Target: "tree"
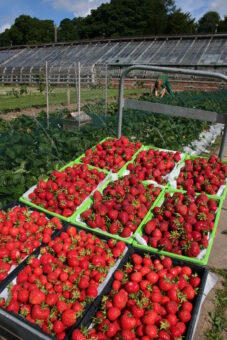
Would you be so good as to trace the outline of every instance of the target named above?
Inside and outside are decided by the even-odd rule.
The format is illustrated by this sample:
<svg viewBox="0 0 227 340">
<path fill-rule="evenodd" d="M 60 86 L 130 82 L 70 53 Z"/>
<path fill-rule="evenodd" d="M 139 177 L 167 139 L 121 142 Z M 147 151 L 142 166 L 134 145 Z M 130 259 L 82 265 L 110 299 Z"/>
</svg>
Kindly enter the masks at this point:
<svg viewBox="0 0 227 340">
<path fill-rule="evenodd" d="M 220 32 L 227 33 L 227 15 L 226 17 L 225 15 L 224 20 L 221 20 L 218 27 L 218 32 Z"/>
<path fill-rule="evenodd" d="M 170 34 L 168 33 L 175 34 L 183 34 L 181 33 L 187 34 L 191 33 L 191 34 L 196 32 L 196 28 L 195 19 L 192 19 L 190 13 L 184 13 L 179 9 L 178 9 L 168 16 L 168 21 L 167 28 L 165 33 Z"/>
<path fill-rule="evenodd" d="M 221 19 L 218 13 L 214 11 L 208 11 L 198 22 L 198 32 L 201 33 L 216 33 L 221 20 Z"/>
<path fill-rule="evenodd" d="M 11 44 L 9 32 L 9 29 L 7 29 L 2 33 L 0 35 L 0 46 L 10 46 Z"/>
<path fill-rule="evenodd" d="M 92 10 L 90 14 L 83 18 L 79 17 L 72 19 L 65 18 L 60 23 L 58 30 L 58 41 L 71 41 L 83 39 L 104 38 L 115 38 L 127 36 L 140 36 L 164 34 L 184 34 L 197 32 L 202 33 L 227 32 L 227 16 L 222 20 L 217 12 L 207 12 L 196 24 L 194 18 L 191 17 L 190 13 L 185 13 L 176 7 L 174 0 L 112 0 L 108 3 L 103 3 L 96 9 Z M 40 20 L 26 15 L 22 15 L 17 18 L 11 28 L 0 34 L 0 46 L 6 46 L 24 44 L 49 43 L 54 41 L 54 24 L 52 20 Z"/>
<path fill-rule="evenodd" d="M 124 36 L 158 34 L 164 34 L 168 21 L 168 16 L 175 10 L 175 4 L 173 0 L 113 0 L 109 3 L 103 4 L 96 9 L 91 11 L 91 14 L 81 20 L 80 24 L 78 24 L 78 30 L 80 38 L 114 37 Z"/>
<path fill-rule="evenodd" d="M 27 44 L 46 43 L 54 41 L 54 24 L 52 20 L 40 20 L 36 18 L 31 18 L 30 16 L 22 15 L 16 18 L 14 23 L 11 28 L 0 34 L 0 46 L 6 46 L 11 44 L 14 45 Z"/>
<path fill-rule="evenodd" d="M 70 41 L 77 40 L 79 37 L 78 31 L 76 25 L 77 20 L 75 19 L 72 20 L 67 18 L 61 21 L 58 30 L 58 40 L 61 41 Z"/>
</svg>

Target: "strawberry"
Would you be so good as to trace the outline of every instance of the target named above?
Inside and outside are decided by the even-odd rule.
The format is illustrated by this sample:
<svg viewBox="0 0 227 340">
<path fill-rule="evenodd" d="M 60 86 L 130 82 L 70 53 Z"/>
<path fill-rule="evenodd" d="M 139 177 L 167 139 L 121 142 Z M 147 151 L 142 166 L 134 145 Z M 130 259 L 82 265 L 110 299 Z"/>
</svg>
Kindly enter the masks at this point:
<svg viewBox="0 0 227 340">
<path fill-rule="evenodd" d="M 135 160 L 135 164 L 130 164 L 126 167 L 132 174 L 138 177 L 142 180 L 147 180 L 152 179 L 159 183 L 166 183 L 167 181 L 164 177 L 172 171 L 176 163 L 180 162 L 181 157 L 179 152 L 176 153 L 172 152 L 167 152 L 159 150 L 150 149 L 148 150 L 144 150 L 140 152 L 137 156 Z"/>
<path fill-rule="evenodd" d="M 127 162 L 131 160 L 133 155 L 141 146 L 140 142 L 133 143 L 128 140 L 128 138 L 122 136 L 120 139 L 110 138 L 99 144 L 93 149 L 90 149 L 85 152 L 85 157 L 82 157 L 82 162 L 96 166 L 100 168 L 104 168 L 108 170 L 112 170 L 114 172 L 118 172 L 125 164 Z"/>
<path fill-rule="evenodd" d="M 126 313 L 122 315 L 120 319 L 120 323 L 122 331 L 123 330 L 130 330 L 134 328 L 136 324 L 136 320 L 133 316 L 132 317 L 130 313 Z"/>
<path fill-rule="evenodd" d="M 115 320 L 120 316 L 121 312 L 122 311 L 118 308 L 114 307 L 110 307 L 107 312 L 107 316 L 110 321 L 114 321 Z"/>
<path fill-rule="evenodd" d="M 41 307 L 40 305 L 36 304 L 32 307 L 31 315 L 34 320 L 38 319 L 39 320 L 45 320 L 49 317 L 50 313 L 50 311 L 48 307 Z"/>
<path fill-rule="evenodd" d="M 117 308 L 122 309 L 126 306 L 127 300 L 127 295 L 128 295 L 126 291 L 124 290 L 120 291 L 118 292 L 120 293 L 116 293 L 113 298 L 113 305 Z"/>
<path fill-rule="evenodd" d="M 211 155 L 209 159 L 203 158 L 202 157 L 191 160 L 186 160 L 185 165 L 182 169 L 177 180 L 178 188 L 183 188 L 187 190 L 190 189 L 194 189 L 198 192 L 202 192 L 204 191 L 209 194 L 216 194 L 220 186 L 225 183 L 226 171 L 226 167 L 218 157 Z"/>
<path fill-rule="evenodd" d="M 40 305 L 43 301 L 44 303 L 45 298 L 45 294 L 43 292 L 36 288 L 32 289 L 29 295 L 29 302 L 33 305 Z"/>
<path fill-rule="evenodd" d="M 76 312 L 70 309 L 67 309 L 67 310 L 63 312 L 62 317 L 62 322 L 65 327 L 70 327 L 74 325 L 77 319 Z"/>
</svg>

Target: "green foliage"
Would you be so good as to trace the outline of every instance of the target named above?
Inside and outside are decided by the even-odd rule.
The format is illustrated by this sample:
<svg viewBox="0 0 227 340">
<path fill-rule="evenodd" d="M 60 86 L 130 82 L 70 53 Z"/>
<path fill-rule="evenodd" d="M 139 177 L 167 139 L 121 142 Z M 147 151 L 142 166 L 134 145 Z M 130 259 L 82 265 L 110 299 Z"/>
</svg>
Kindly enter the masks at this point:
<svg viewBox="0 0 227 340">
<path fill-rule="evenodd" d="M 92 105 L 82 109 L 90 115 L 92 119 L 91 123 L 75 129 L 72 131 L 65 131 L 63 128 L 63 118 L 65 111 L 61 111 L 54 114 L 50 114 L 50 128 L 46 129 L 46 118 L 45 113 L 41 113 L 37 118 L 22 116 L 14 120 L 8 122 L 0 119 L 0 207 L 11 201 L 19 198 L 28 188 L 37 183 L 38 180 L 47 176 L 51 170 L 62 167 L 66 163 L 75 159 L 87 149 L 96 144 L 102 139 L 108 136 L 115 136 L 117 129 L 117 105 L 112 103 L 109 107 L 107 116 L 100 114 L 100 105 Z M 145 144 L 175 150 L 181 150 L 199 136 L 199 132 L 210 127 L 208 123 L 195 120 L 190 120 L 182 118 L 170 117 L 138 111 L 125 110 L 123 117 L 123 134 L 133 140 L 138 140 Z M 226 91 L 221 94 L 216 94 L 217 101 L 214 94 L 208 94 L 213 100 L 206 101 L 206 94 L 186 93 L 177 94 L 173 99 L 166 97 L 161 101 L 171 104 L 193 107 L 197 104 L 197 107 L 217 110 L 220 100 L 226 97 Z M 146 97 L 146 99 L 155 100 L 151 97 Z M 223 110 L 220 105 L 219 110 Z"/>
<path fill-rule="evenodd" d="M 196 32 L 196 27 L 195 20 L 191 18 L 191 17 L 190 13 L 182 13 L 179 9 L 175 11 L 168 17 L 168 22 L 166 32 L 167 33 L 171 32 L 173 34 L 179 34 L 184 33 L 191 34 Z"/>
<path fill-rule="evenodd" d="M 223 20 L 222 19 L 218 27 L 218 32 L 225 32 L 226 34 L 227 30 L 227 16 L 225 16 Z"/>
<path fill-rule="evenodd" d="M 70 25 L 69 19 L 62 21 L 59 29 L 60 35 L 60 39 L 67 36 L 67 40 L 74 40 L 78 38 L 83 39 L 101 37 L 113 37 L 137 35 L 162 34 L 166 32 L 168 20 L 168 16 L 175 10 L 174 0 L 125 0 L 123 1 L 113 0 L 109 3 L 103 4 L 96 9 L 91 11 L 91 14 L 84 18 L 77 18 L 72 20 Z"/>
<path fill-rule="evenodd" d="M 203 33 L 213 33 L 217 32 L 218 28 L 219 24 L 220 26 L 221 20 L 220 16 L 217 12 L 213 11 L 208 11 L 210 12 L 205 13 L 198 22 L 198 32 Z"/>
<path fill-rule="evenodd" d="M 43 93 L 45 89 L 46 85 L 45 87 L 45 81 L 44 74 L 42 71 L 39 75 L 38 80 L 38 89 L 40 93 Z"/>
<path fill-rule="evenodd" d="M 67 18 L 61 21 L 58 30 L 58 40 L 60 41 L 64 41 L 77 40 L 79 37 L 77 28 L 76 21 L 75 19 L 71 20 Z"/>
<path fill-rule="evenodd" d="M 197 25 L 189 13 L 182 12 L 181 9 L 176 7 L 174 0 L 126 0 L 122 1 L 116 0 L 111 0 L 110 3 L 101 4 L 97 9 L 92 10 L 90 14 L 83 18 L 79 17 L 71 19 L 66 18 L 61 21 L 58 30 L 58 41 L 73 41 L 83 39 L 130 36 L 137 36 L 163 34 L 183 34 L 199 32 L 204 33 L 227 32 L 227 17 L 222 20 L 217 12 L 207 12 L 199 21 Z M 47 43 L 54 42 L 54 24 L 52 20 L 40 20 L 26 15 L 22 15 L 17 18 L 11 28 L 0 34 L 0 46 L 5 46 L 25 44 Z"/>
<path fill-rule="evenodd" d="M 163 98 L 152 96 L 149 94 L 142 96 L 141 99 L 150 101 L 155 102 L 160 102 L 165 104 L 169 104 L 179 106 L 191 108 L 196 108 L 215 112 L 222 113 L 227 113 L 227 102 L 226 100 L 227 90 L 222 90 L 215 92 L 197 92 L 193 91 L 189 92 L 176 92 L 174 97 L 167 95 Z"/>
<path fill-rule="evenodd" d="M 226 317 L 227 307 L 227 270 L 225 269 L 214 269 L 213 267 L 212 271 L 221 276 L 222 276 L 223 280 L 222 284 L 222 288 L 216 291 L 214 301 L 213 301 L 215 308 L 210 314 L 209 312 L 210 320 L 210 325 L 211 325 L 210 329 L 206 332 L 205 337 L 205 339 L 210 340 L 224 340 L 225 338 L 224 332 L 226 335 L 227 329 L 227 321 Z"/>
<path fill-rule="evenodd" d="M 15 45 L 27 44 L 46 43 L 54 41 L 54 24 L 52 20 L 40 20 L 26 15 L 22 15 L 15 19 L 14 24 L 8 29 L 0 35 L 0 46 L 9 46 L 10 44 Z"/>
<path fill-rule="evenodd" d="M 24 95 L 28 94 L 28 86 L 25 84 L 20 84 L 20 95 Z"/>
<path fill-rule="evenodd" d="M 21 97 L 19 96 L 27 95 L 28 93 L 27 85 L 23 84 L 22 83 L 19 87 L 19 89 L 14 88 L 6 93 L 8 97 L 9 96 L 13 96 L 17 98 Z"/>
</svg>

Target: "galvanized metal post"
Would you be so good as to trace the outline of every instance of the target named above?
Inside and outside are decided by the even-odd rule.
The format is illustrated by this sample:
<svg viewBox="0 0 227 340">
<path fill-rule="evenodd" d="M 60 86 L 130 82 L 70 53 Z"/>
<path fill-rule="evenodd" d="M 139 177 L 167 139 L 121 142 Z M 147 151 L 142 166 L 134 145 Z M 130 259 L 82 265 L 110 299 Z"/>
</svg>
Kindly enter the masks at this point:
<svg viewBox="0 0 227 340">
<path fill-rule="evenodd" d="M 221 144 L 219 153 L 219 157 L 222 159 L 223 157 L 225 146 L 227 139 L 227 119 L 226 117 L 225 124 L 223 134 Z"/>
<path fill-rule="evenodd" d="M 130 72 L 134 70 L 143 70 L 160 72 L 184 74 L 204 77 L 208 77 L 221 79 L 227 82 L 227 77 L 223 74 L 214 72 L 206 71 L 201 71 L 189 69 L 176 68 L 168 67 L 150 66 L 140 65 L 135 65 L 125 69 L 122 73 L 120 79 L 119 93 L 118 110 L 118 124 L 117 137 L 120 138 L 122 133 L 122 118 L 123 114 L 124 98 L 124 82 L 126 75 Z M 221 146 L 220 155 L 223 156 L 224 148 L 227 132 L 226 123 L 225 125 L 225 129 Z"/>
<path fill-rule="evenodd" d="M 67 84 L 67 105 L 69 108 L 70 104 L 70 87 L 68 82 Z"/>
<path fill-rule="evenodd" d="M 69 78 L 69 72 L 67 75 L 67 105 L 69 109 L 70 103 L 70 93 Z"/>
<path fill-rule="evenodd" d="M 80 95 L 81 97 L 80 88 L 81 84 L 80 71 L 80 62 L 78 62 L 78 111 L 79 125 L 80 127 L 80 111 L 81 107 L 80 109 L 81 102 L 81 98 Z"/>
<path fill-rule="evenodd" d="M 119 99 L 118 106 L 119 104 L 118 115 L 118 128 L 117 137 L 120 138 L 122 133 L 122 117 L 123 113 L 124 99 L 124 82 L 125 78 L 124 73 L 123 71 L 121 78 L 120 79 L 119 95 Z"/>
<path fill-rule="evenodd" d="M 108 66 L 106 63 L 105 72 L 105 117 L 106 117 L 108 109 Z"/>
<path fill-rule="evenodd" d="M 45 71 L 46 75 L 45 73 L 46 77 L 46 106 L 47 122 L 47 128 L 49 128 L 49 93 L 48 84 L 49 86 L 48 81 L 48 63 L 46 60 L 46 71 L 45 69 L 46 73 Z"/>
</svg>

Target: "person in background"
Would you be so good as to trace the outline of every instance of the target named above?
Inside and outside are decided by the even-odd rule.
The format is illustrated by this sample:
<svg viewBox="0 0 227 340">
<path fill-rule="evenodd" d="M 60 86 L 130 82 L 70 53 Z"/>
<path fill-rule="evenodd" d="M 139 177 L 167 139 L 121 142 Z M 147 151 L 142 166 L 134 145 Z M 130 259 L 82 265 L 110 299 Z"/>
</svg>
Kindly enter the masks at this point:
<svg viewBox="0 0 227 340">
<path fill-rule="evenodd" d="M 166 90 L 173 98 L 174 96 L 174 94 L 172 90 L 170 82 L 167 75 L 163 74 L 160 74 L 155 82 L 155 83 L 153 91 L 154 92 L 156 97 L 159 96 L 159 92 L 161 89 L 161 99 L 166 94 Z"/>
</svg>

